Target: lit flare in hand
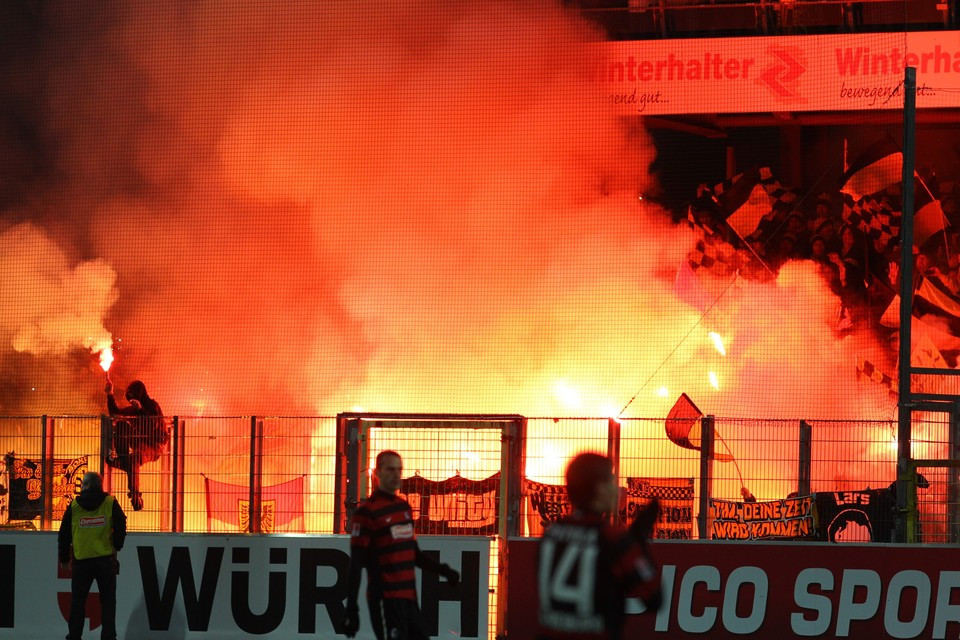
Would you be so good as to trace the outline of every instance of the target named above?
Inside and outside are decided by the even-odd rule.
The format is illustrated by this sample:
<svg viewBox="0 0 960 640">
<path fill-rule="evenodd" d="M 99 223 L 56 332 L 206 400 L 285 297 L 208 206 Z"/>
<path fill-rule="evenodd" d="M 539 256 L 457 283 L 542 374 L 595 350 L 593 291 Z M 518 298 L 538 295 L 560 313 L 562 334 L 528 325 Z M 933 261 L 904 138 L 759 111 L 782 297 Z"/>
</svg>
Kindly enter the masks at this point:
<svg viewBox="0 0 960 640">
<path fill-rule="evenodd" d="M 109 379 L 109 370 L 114 360 L 113 352 L 111 347 L 105 347 L 100 352 L 100 365 Z"/>
</svg>

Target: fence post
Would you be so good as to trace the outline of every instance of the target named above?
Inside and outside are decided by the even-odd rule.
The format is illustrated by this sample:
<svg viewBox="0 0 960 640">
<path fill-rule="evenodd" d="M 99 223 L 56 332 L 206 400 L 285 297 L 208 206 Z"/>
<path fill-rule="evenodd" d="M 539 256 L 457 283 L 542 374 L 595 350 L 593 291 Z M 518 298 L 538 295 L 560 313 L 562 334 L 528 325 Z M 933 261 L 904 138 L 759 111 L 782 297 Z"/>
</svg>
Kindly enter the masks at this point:
<svg viewBox="0 0 960 640">
<path fill-rule="evenodd" d="M 960 469 L 952 465 L 948 470 L 947 500 L 948 510 L 948 542 L 954 544 L 960 542 L 960 488 L 958 484 L 960 480 Z M 960 460 L 960 404 L 953 402 L 949 416 L 948 460 Z"/>
<path fill-rule="evenodd" d="M 799 496 L 803 496 L 810 495 L 811 491 L 812 440 L 812 426 L 802 419 L 799 424 L 799 451 L 798 458 L 799 462 L 797 491 Z"/>
<path fill-rule="evenodd" d="M 250 474 L 249 478 L 248 529 L 249 533 L 261 533 L 261 516 L 262 506 L 261 502 L 262 490 L 262 457 L 263 421 L 255 416 L 251 416 Z"/>
<path fill-rule="evenodd" d="M 908 469 L 902 479 L 906 490 L 905 503 L 905 508 L 901 516 L 904 522 L 904 528 L 905 536 L 899 542 L 913 543 L 918 542 L 917 537 L 917 524 L 918 519 L 917 502 L 917 465 L 913 459 L 907 461 Z"/>
<path fill-rule="evenodd" d="M 620 473 L 619 467 L 620 463 L 621 435 L 621 423 L 616 419 L 612 417 L 608 419 L 607 450 L 607 454 L 612 462 L 612 468 L 614 477 L 619 487 Z"/>
<path fill-rule="evenodd" d="M 900 334 L 898 379 L 897 482 L 897 503 L 896 542 L 904 542 L 913 536 L 908 530 L 907 477 L 910 472 L 912 427 L 912 414 L 914 401 L 911 385 L 912 368 L 911 364 L 913 289 L 914 179 L 915 161 L 916 68 L 908 66 L 904 69 L 904 94 L 902 164 L 902 192 L 900 294 Z"/>
<path fill-rule="evenodd" d="M 42 440 L 41 445 L 41 493 L 42 497 L 41 530 L 49 530 L 52 524 L 53 490 L 54 424 L 54 419 L 44 414 L 41 418 L 42 422 L 41 431 Z"/>
<path fill-rule="evenodd" d="M 336 447 L 334 485 L 333 524 L 333 534 L 344 533 L 344 510 L 341 506 L 340 496 L 346 496 L 345 492 L 349 484 L 346 480 L 346 469 L 344 464 L 346 457 L 345 422 L 339 414 L 336 420 Z"/>
<path fill-rule="evenodd" d="M 334 533 L 346 533 L 350 517 L 359 503 L 359 475 L 360 454 L 359 447 L 359 419 L 342 414 L 337 416 L 337 450 L 335 488 L 334 519 Z M 341 495 L 343 499 L 342 504 L 340 500 Z"/>
<path fill-rule="evenodd" d="M 111 493 L 112 489 L 112 466 L 106 464 L 106 459 L 111 455 L 113 447 L 113 421 L 109 416 L 101 414 L 100 419 L 101 430 L 100 459 L 100 472 L 103 478 L 103 488 L 105 492 Z"/>
<path fill-rule="evenodd" d="M 183 512 L 184 462 L 182 458 L 183 446 L 180 432 L 182 424 L 178 416 L 174 416 L 172 426 L 172 495 L 171 508 L 172 512 L 171 527 L 171 532 L 183 532 Z"/>
<path fill-rule="evenodd" d="M 620 487 L 620 467 L 621 433 L 621 424 L 616 418 L 608 417 L 607 454 L 612 463 L 612 471 L 616 486 Z M 619 509 L 620 503 L 618 499 L 618 507 L 609 514 L 609 519 L 611 523 L 616 523 L 619 519 Z"/>
<path fill-rule="evenodd" d="M 496 545 L 498 565 L 497 569 L 498 583 L 496 595 L 497 605 L 496 622 L 496 635 L 497 639 L 506 637 L 506 627 L 508 600 L 509 562 L 508 546 L 510 537 L 522 535 L 522 526 L 521 517 L 525 475 L 526 417 L 521 417 L 503 425 L 501 432 L 501 471 L 500 502 L 497 506 L 498 536 L 491 542 Z"/>
<path fill-rule="evenodd" d="M 713 458 L 715 431 L 715 416 L 709 415 L 701 418 L 700 476 L 699 491 L 699 513 L 698 520 L 699 536 L 700 540 L 709 539 L 712 526 L 712 520 L 710 513 L 709 503 L 712 493 Z"/>
</svg>

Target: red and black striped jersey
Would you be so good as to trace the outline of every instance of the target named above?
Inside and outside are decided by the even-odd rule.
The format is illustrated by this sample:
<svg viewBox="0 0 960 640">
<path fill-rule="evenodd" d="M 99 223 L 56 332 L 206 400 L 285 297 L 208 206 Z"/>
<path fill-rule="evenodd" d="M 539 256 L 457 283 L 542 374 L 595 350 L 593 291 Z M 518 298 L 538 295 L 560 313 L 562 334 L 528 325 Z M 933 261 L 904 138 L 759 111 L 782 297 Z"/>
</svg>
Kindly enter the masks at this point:
<svg viewBox="0 0 960 640">
<path fill-rule="evenodd" d="M 548 528 L 540 542 L 538 554 L 538 583 L 540 637 L 545 640 L 615 640 L 620 638 L 625 616 L 626 596 L 638 596 L 647 604 L 659 600 L 659 576 L 647 553 L 644 543 L 625 530 L 610 526 L 600 515 L 575 513 L 560 520 Z"/>
<path fill-rule="evenodd" d="M 377 490 L 366 500 L 361 503 L 353 515 L 351 531 L 351 547 L 366 547 L 366 565 L 368 580 L 368 598 L 394 598 L 416 600 L 415 575 L 415 564 L 418 547 L 415 537 L 412 509 L 408 502 L 392 493 Z"/>
</svg>

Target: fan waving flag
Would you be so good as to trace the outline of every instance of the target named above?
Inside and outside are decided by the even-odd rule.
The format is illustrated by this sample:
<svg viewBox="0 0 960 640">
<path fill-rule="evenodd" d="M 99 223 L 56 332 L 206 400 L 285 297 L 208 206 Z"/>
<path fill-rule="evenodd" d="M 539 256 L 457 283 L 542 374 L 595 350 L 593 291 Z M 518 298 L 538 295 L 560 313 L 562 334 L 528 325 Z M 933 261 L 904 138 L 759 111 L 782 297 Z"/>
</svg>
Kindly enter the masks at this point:
<svg viewBox="0 0 960 640">
<path fill-rule="evenodd" d="M 917 179 L 919 189 L 916 191 L 915 202 L 914 229 L 914 242 L 917 246 L 921 246 L 934 235 L 941 232 L 949 225 L 939 199 L 936 199 L 923 182 Z"/>
<path fill-rule="evenodd" d="M 886 236 L 884 245 L 889 238 L 899 234 L 901 202 L 903 156 L 897 144 L 889 139 L 883 139 L 872 145 L 855 160 L 840 180 L 840 190 L 845 194 L 844 221 L 858 227 L 873 238 Z M 932 189 L 914 170 L 914 245 L 921 246 L 929 239 L 949 226 L 939 198 L 939 190 L 934 181 Z"/>
<path fill-rule="evenodd" d="M 883 138 L 869 147 L 858 156 L 851 164 L 840 180 L 840 190 L 858 197 L 874 194 L 887 189 L 902 182 L 902 166 L 903 162 L 902 153 L 898 145 L 892 140 L 888 138 Z"/>
<path fill-rule="evenodd" d="M 691 270 L 695 272 L 701 268 L 722 277 L 736 271 L 750 262 L 751 258 L 746 252 L 739 250 L 722 237 L 721 233 L 705 222 L 698 221 L 692 205 L 688 210 L 688 216 L 686 222 L 693 231 L 695 240 L 693 248 L 688 252 L 687 262 Z"/>
<path fill-rule="evenodd" d="M 740 237 L 747 240 L 766 241 L 776 231 L 789 213 L 793 211 L 797 196 L 796 192 L 784 188 L 773 176 L 769 167 L 755 167 L 728 180 L 716 185 L 713 191 L 719 214 Z"/>
<path fill-rule="evenodd" d="M 701 434 L 701 423 L 702 413 L 684 392 L 671 409 L 665 421 L 666 436 L 675 444 L 681 447 L 693 450 L 700 450 L 702 441 Z M 732 455 L 718 452 L 714 446 L 713 459 L 719 461 L 730 461 L 734 459 Z M 721 440 L 719 433 L 715 431 L 716 439 Z"/>
</svg>

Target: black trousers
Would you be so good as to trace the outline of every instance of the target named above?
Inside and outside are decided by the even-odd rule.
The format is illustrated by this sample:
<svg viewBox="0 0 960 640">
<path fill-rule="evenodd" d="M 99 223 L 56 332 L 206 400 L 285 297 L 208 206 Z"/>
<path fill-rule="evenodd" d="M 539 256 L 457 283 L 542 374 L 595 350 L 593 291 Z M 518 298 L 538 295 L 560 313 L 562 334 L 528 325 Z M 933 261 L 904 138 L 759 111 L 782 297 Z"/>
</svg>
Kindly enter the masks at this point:
<svg viewBox="0 0 960 640">
<path fill-rule="evenodd" d="M 80 560 L 74 559 L 72 564 L 71 605 L 68 627 L 69 632 L 65 640 L 81 640 L 82 634 L 85 624 L 85 613 L 86 603 L 93 581 L 96 580 L 100 596 L 102 624 L 101 640 L 116 640 L 116 586 L 117 582 L 115 561 L 112 556 Z"/>
<path fill-rule="evenodd" d="M 372 627 L 377 640 L 430 640 L 417 602 L 413 600 L 391 598 L 378 600 L 374 599 L 368 600 L 369 609 Z"/>
</svg>

